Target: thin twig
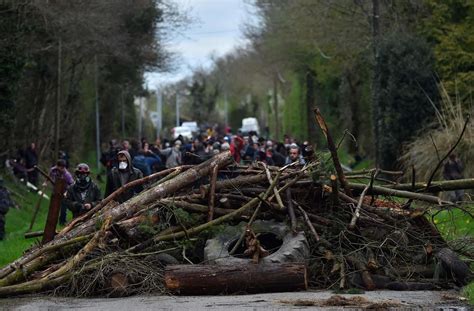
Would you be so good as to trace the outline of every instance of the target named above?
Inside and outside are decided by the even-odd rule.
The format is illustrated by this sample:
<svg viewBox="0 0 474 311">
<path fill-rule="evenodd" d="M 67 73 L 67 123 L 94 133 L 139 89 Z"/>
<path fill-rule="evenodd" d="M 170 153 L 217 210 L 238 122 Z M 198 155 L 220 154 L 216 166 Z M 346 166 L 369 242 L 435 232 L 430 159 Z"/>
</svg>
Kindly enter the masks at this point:
<svg viewBox="0 0 474 311">
<path fill-rule="evenodd" d="M 255 220 L 260 210 L 262 203 L 266 200 L 265 196 L 264 195 L 261 199 L 259 195 L 257 198 L 261 200 L 258 205 L 246 226 L 246 228 L 249 228 Z M 235 245 L 229 253 L 231 255 L 233 255 L 236 251 L 238 247 L 242 242 L 245 236 L 246 229 L 244 227 L 244 229 Z M 271 185 L 276 185 L 278 182 L 281 172 L 278 172 L 275 178 L 271 183 Z"/>
<path fill-rule="evenodd" d="M 430 132 L 429 136 L 435 149 L 438 161 L 441 161 L 440 154 L 439 156 L 439 151 L 434 141 L 432 134 Z"/>
<path fill-rule="evenodd" d="M 353 195 L 349 187 L 346 179 L 339 159 L 337 154 L 337 150 L 332 137 L 327 126 L 325 121 L 319 109 L 315 107 L 314 111 L 316 118 L 316 120 L 324 134 L 328 143 L 328 147 L 332 157 L 335 169 L 342 187 L 346 195 L 351 196 Z"/>
<path fill-rule="evenodd" d="M 296 231 L 297 225 L 295 213 L 292 200 L 291 191 L 289 188 L 286 190 L 286 194 L 288 205 L 288 213 L 290 220 L 291 226 L 291 230 L 295 235 Z"/>
<path fill-rule="evenodd" d="M 285 205 L 284 207 L 283 202 L 277 188 L 275 186 L 273 189 L 274 196 L 276 199 L 277 203 L 281 210 L 283 210 L 285 209 Z M 264 162 L 261 162 L 262 166 L 263 166 L 269 183 L 272 184 L 273 180 L 272 179 L 271 174 L 267 166 Z"/>
<path fill-rule="evenodd" d="M 371 181 L 364 189 L 361 194 L 357 205 L 353 216 L 349 225 L 349 229 L 352 230 L 355 228 L 357 220 L 360 216 L 360 210 L 365 196 L 369 188 L 371 188 L 373 183 L 375 172 L 373 172 Z"/>
<path fill-rule="evenodd" d="M 441 166 L 442 164 L 449 156 L 454 150 L 460 142 L 464 134 L 470 119 L 470 115 L 468 114 L 461 133 L 456 142 L 450 149 L 444 157 L 440 160 L 430 176 L 427 183 L 426 190 L 430 187 L 432 181 L 436 173 Z"/>
<path fill-rule="evenodd" d="M 216 165 L 212 168 L 211 183 L 210 190 L 209 201 L 208 216 L 207 220 L 209 221 L 213 220 L 214 214 L 215 198 L 216 186 L 218 170 L 218 166 Z"/>
<path fill-rule="evenodd" d="M 305 221 L 313 235 L 316 241 L 319 242 L 320 240 L 320 238 L 318 234 L 310 220 L 307 214 L 301 206 L 297 205 L 296 205 L 298 209 L 299 209 L 303 216 Z"/>
</svg>

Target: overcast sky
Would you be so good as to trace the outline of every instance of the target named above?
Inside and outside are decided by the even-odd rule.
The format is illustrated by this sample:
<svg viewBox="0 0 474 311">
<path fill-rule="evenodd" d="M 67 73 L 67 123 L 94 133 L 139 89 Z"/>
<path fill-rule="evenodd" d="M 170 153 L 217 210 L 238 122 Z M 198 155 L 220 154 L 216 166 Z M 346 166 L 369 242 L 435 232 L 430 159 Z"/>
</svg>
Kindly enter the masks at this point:
<svg viewBox="0 0 474 311">
<path fill-rule="evenodd" d="M 146 76 L 147 83 L 149 88 L 155 88 L 157 84 L 163 84 L 177 81 L 191 73 L 191 69 L 201 65 L 209 68 L 210 63 L 209 59 L 211 54 L 221 56 L 232 50 L 236 46 L 246 44 L 241 31 L 242 24 L 249 19 L 249 5 L 243 0 L 173 0 L 179 5 L 182 10 L 189 11 L 189 14 L 194 21 L 182 35 L 174 37 L 169 47 L 171 51 L 178 53 L 179 57 L 178 68 L 175 72 L 166 74 L 160 73 L 148 73 Z"/>
</svg>

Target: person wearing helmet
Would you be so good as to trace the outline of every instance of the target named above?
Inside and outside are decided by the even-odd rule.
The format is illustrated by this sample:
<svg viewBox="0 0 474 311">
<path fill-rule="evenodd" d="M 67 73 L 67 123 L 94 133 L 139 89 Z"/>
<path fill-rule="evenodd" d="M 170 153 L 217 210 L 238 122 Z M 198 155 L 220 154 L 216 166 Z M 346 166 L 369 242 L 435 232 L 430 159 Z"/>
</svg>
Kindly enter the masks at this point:
<svg viewBox="0 0 474 311">
<path fill-rule="evenodd" d="M 81 163 L 76 166 L 75 173 L 75 181 L 73 185 L 69 186 L 66 193 L 64 202 L 67 207 L 73 214 L 73 219 L 85 213 L 98 204 L 101 200 L 101 193 L 99 187 L 91 180 L 89 167 L 86 163 Z"/>
</svg>

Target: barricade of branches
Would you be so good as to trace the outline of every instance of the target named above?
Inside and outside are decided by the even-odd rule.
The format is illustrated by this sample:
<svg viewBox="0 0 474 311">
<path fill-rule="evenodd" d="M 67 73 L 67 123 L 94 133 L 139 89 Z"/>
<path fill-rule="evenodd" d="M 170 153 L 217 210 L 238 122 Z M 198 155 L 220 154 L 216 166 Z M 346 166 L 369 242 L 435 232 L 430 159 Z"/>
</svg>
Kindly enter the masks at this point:
<svg viewBox="0 0 474 311">
<path fill-rule="evenodd" d="M 377 170 L 356 173 L 364 177 L 365 182 L 355 183 L 339 169 L 335 169 L 337 176 L 321 170 L 317 160 L 304 166 L 294 164 L 281 168 L 258 163 L 248 166 L 235 165 L 230 152 L 224 152 L 199 165 L 179 167 L 151 175 L 134 183 L 144 183 L 146 190 L 120 205 L 113 200 L 126 188 L 119 189 L 92 210 L 70 222 L 51 242 L 31 248 L 19 259 L 0 270 L 0 297 L 49 291 L 76 296 L 106 295 L 117 296 L 148 292 L 163 293 L 168 290 L 185 292 L 186 281 L 192 284 L 206 283 L 191 278 L 197 270 L 207 271 L 204 265 L 190 267 L 193 263 L 214 264 L 213 275 L 226 274 L 233 275 L 236 287 L 228 286 L 241 292 L 288 289 L 293 281 L 296 285 L 292 289 L 319 288 L 410 289 L 431 289 L 466 284 L 472 275 L 467 264 L 453 251 L 427 216 L 434 210 L 452 207 L 453 203 L 441 200 L 431 192 L 474 187 L 474 179 L 452 182 L 434 182 L 428 187 L 414 183 L 409 185 L 379 181 Z M 288 227 L 289 236 L 299 238 L 298 250 L 308 244 L 308 255 L 303 259 L 284 254 L 278 261 L 264 260 L 273 252 L 258 238 L 264 235 L 255 231 L 258 222 L 263 220 L 281 223 Z M 271 286 L 281 281 L 270 276 L 280 273 L 269 273 L 261 277 L 262 288 L 254 288 L 239 281 L 229 268 L 224 268 L 226 259 L 237 258 L 248 258 L 246 265 L 234 266 L 243 273 L 260 273 L 253 268 L 260 265 L 273 271 L 299 274 L 276 286 Z M 204 244 L 225 228 L 238 225 L 238 236 L 227 244 L 224 257 L 210 260 L 203 255 Z M 469 260 L 474 258 L 468 249 L 459 244 L 454 248 Z M 180 283 L 173 281 L 180 269 L 190 278 Z M 289 262 L 297 260 L 303 263 L 304 267 L 281 265 L 284 258 Z M 200 289 L 192 288 L 188 292 L 206 294 L 206 284 L 202 284 Z M 335 167 L 339 166 L 336 151 L 333 155 Z M 187 266 L 172 266 L 170 270 L 164 266 L 181 263 Z M 399 175 L 399 172 L 384 172 L 388 174 Z M 330 133 L 325 131 L 330 142 Z"/>
</svg>

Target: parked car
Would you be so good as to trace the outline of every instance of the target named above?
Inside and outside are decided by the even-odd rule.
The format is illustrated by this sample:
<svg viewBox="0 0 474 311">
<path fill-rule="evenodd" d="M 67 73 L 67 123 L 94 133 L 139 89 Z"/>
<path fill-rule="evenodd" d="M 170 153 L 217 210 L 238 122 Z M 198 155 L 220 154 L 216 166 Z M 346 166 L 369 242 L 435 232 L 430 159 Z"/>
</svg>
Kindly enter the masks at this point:
<svg viewBox="0 0 474 311">
<path fill-rule="evenodd" d="M 193 134 L 190 128 L 189 127 L 185 127 L 181 126 L 179 127 L 175 127 L 172 129 L 172 133 L 173 139 L 177 139 L 180 135 L 184 138 L 190 140 L 193 138 Z"/>
<path fill-rule="evenodd" d="M 242 126 L 240 129 L 241 132 L 245 134 L 249 133 L 250 132 L 256 132 L 258 136 L 260 133 L 260 129 L 259 124 L 257 119 L 253 117 L 248 117 L 250 118 L 246 118 L 242 119 Z"/>
</svg>

